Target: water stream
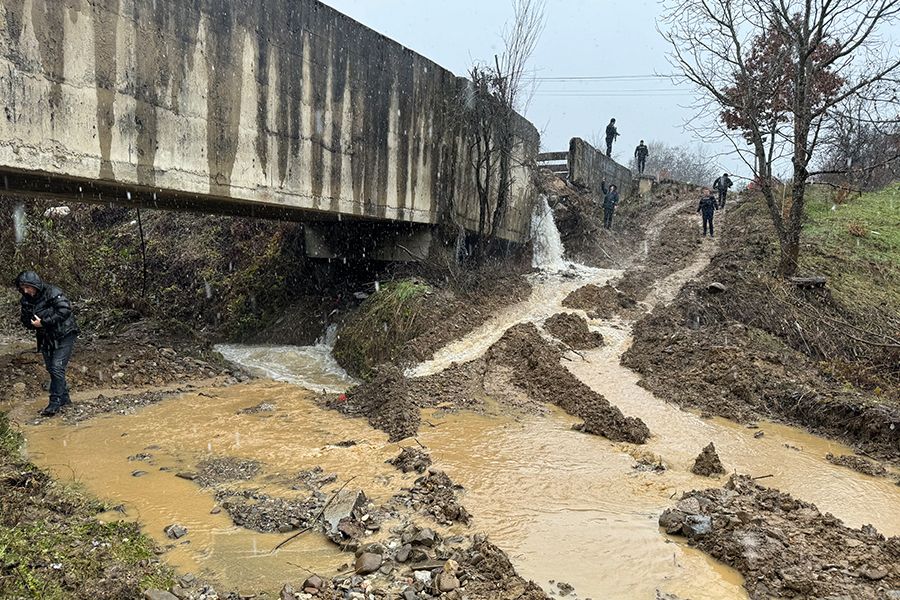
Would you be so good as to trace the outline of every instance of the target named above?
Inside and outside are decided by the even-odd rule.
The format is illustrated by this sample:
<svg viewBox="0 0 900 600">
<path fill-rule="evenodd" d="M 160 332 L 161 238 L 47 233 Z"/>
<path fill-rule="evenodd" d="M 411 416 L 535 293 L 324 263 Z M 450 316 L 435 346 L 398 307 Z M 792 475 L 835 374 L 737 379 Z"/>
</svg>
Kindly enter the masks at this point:
<svg viewBox="0 0 900 600">
<path fill-rule="evenodd" d="M 900 486 L 827 463 L 825 453 L 853 453 L 849 448 L 783 425 L 759 423 L 766 436 L 756 440 L 753 430 L 722 419 L 705 419 L 662 401 L 637 385 L 638 377 L 618 360 L 630 343 L 630 324 L 614 320 L 591 321 L 608 342 L 604 347 L 564 361 L 569 370 L 628 414 L 642 417 L 654 435 L 644 447 L 618 443 L 572 431 L 573 418 L 554 409 L 547 415 L 486 415 L 430 411 L 426 419 L 438 427 L 422 427 L 418 440 L 429 448 L 436 463 L 467 489 L 462 500 L 475 518 L 474 526 L 507 551 L 521 574 L 550 589 L 550 579 L 572 583 L 581 597 L 652 600 L 657 589 L 695 600 L 746 598 L 739 574 L 661 533 L 655 520 L 680 492 L 723 483 L 695 476 L 687 470 L 701 448 L 713 440 L 727 469 L 759 476 L 772 475 L 765 482 L 813 503 L 855 527 L 869 522 L 888 535 L 900 535 Z M 189 528 L 189 537 L 166 555 L 180 569 L 207 571 L 230 588 L 276 591 L 284 581 L 303 579 L 305 568 L 331 575 L 349 560 L 316 535 L 307 535 L 276 555 L 267 553 L 285 535 L 261 535 L 234 527 L 225 514 L 210 515 L 214 503 L 211 493 L 173 475 L 208 455 L 254 458 L 263 462 L 266 470 L 254 484 L 289 495 L 287 482 L 297 471 L 318 465 L 339 475 L 338 485 L 354 476 L 373 498 L 381 501 L 411 480 L 383 462 L 399 449 L 363 422 L 317 408 L 306 389 L 342 390 L 351 380 L 334 364 L 326 340 L 312 348 L 220 347 L 223 354 L 272 379 L 174 398 L 131 415 L 99 418 L 74 427 L 51 422 L 28 430 L 28 448 L 33 459 L 66 480 L 74 478 L 101 497 L 124 503 L 129 517 L 141 520 L 149 533 L 165 544 L 162 527 L 176 521 Z M 535 261 L 545 269 L 533 276 L 531 298 L 498 313 L 482 327 L 437 353 L 433 360 L 418 366 L 409 375 L 434 374 L 454 362 L 478 357 L 515 322 L 540 322 L 562 309 L 560 303 L 569 292 L 588 282 L 602 283 L 620 272 L 582 268 L 564 261 L 551 231 L 545 231 Z M 647 302 L 668 301 L 683 283 L 702 269 L 713 247 L 704 247 L 697 262 L 661 282 Z M 239 410 L 262 402 L 275 404 L 275 411 L 253 415 L 239 414 Z M 664 472 L 641 471 L 634 468 L 641 457 L 668 466 Z M 154 455 L 151 468 L 126 458 L 143 451 Z M 539 227 L 554 227 L 551 214 L 545 212 Z M 350 438 L 358 445 L 343 448 L 336 443 Z M 133 469 L 147 469 L 144 477 L 132 477 Z"/>
</svg>

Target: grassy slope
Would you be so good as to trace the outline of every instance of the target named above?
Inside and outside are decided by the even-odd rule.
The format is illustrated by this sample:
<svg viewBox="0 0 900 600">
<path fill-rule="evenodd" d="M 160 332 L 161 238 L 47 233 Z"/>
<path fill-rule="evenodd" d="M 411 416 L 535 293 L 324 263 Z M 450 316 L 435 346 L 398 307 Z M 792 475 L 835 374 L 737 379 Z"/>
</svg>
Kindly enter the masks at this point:
<svg viewBox="0 0 900 600">
<path fill-rule="evenodd" d="M 22 459 L 20 453 L 21 435 L 8 421 L 5 413 L 0 413 L 0 598 L 39 598 L 49 600 L 68 598 L 92 600 L 141 598 L 143 588 L 167 588 L 172 582 L 171 573 L 156 560 L 153 542 L 141 533 L 137 524 L 124 522 L 102 523 L 96 517 L 105 508 L 73 488 L 61 486 L 33 465 Z"/>
<path fill-rule="evenodd" d="M 880 307 L 900 314 L 900 183 L 879 192 L 862 195 L 840 204 L 834 203 L 834 194 L 826 188 L 814 187 L 807 205 L 808 220 L 804 229 L 805 240 L 808 245 L 800 257 L 803 270 L 821 273 L 827 276 L 834 294 L 845 304 Z"/>
</svg>

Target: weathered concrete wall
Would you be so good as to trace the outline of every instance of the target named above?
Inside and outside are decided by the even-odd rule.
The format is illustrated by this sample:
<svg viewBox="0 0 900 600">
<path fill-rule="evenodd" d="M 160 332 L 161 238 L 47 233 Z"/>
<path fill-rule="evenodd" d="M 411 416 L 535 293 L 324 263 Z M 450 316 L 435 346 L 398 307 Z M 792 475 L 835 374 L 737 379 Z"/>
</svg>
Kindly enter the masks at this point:
<svg viewBox="0 0 900 600">
<path fill-rule="evenodd" d="M 7 112 L 0 119 L 0 170 L 27 176 L 39 173 L 49 175 L 46 193 L 88 184 L 109 194 L 152 194 L 157 203 L 190 202 L 192 207 L 243 212 L 238 204 L 259 207 L 261 215 L 275 208 L 433 224 L 449 216 L 471 230 L 477 226 L 478 206 L 465 142 L 455 121 L 453 106 L 468 83 L 439 66 L 315 0 L 0 0 L 0 96 Z M 520 166 L 515 174 L 514 198 L 501 233 L 506 239 L 525 240 L 534 196 L 528 169 Z M 538 132 L 521 118 L 515 164 L 530 164 L 538 145 Z"/>
<path fill-rule="evenodd" d="M 578 185 L 597 191 L 601 190 L 601 182 L 606 181 L 608 185 L 615 184 L 623 197 L 631 194 L 632 184 L 632 174 L 629 169 L 619 164 L 580 138 L 571 138 L 568 156 L 569 174 L 569 180 Z"/>
</svg>

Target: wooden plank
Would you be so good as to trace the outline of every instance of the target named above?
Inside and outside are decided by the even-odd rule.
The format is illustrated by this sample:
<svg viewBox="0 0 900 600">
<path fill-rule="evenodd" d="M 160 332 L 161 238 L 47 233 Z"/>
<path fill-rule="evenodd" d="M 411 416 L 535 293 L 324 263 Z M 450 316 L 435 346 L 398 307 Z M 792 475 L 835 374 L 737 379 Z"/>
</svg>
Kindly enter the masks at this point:
<svg viewBox="0 0 900 600">
<path fill-rule="evenodd" d="M 537 159 L 538 162 L 554 161 L 558 160 L 562 160 L 564 161 L 568 159 L 568 152 L 550 152 L 548 153 L 542 153 L 538 154 Z"/>
</svg>

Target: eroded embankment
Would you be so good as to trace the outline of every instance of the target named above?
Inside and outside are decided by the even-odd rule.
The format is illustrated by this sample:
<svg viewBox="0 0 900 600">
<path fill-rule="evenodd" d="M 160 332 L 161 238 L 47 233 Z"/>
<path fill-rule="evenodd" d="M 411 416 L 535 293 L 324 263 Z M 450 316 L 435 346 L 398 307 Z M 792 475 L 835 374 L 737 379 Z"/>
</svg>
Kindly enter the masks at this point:
<svg viewBox="0 0 900 600">
<path fill-rule="evenodd" d="M 685 406 L 745 422 L 760 418 L 780 419 L 851 443 L 868 453 L 895 462 L 900 461 L 900 407 L 896 395 L 896 370 L 888 367 L 896 351 L 867 334 L 890 320 L 879 307 L 848 303 L 826 289 L 806 289 L 775 279 L 766 270 L 773 259 L 764 215 L 751 199 L 728 207 L 722 250 L 712 258 L 712 263 L 697 279 L 685 286 L 670 305 L 659 307 L 635 325 L 634 344 L 625 354 L 623 363 L 643 375 L 643 383 L 654 393 Z M 813 245 L 806 252 L 816 252 Z"/>
<path fill-rule="evenodd" d="M 686 536 L 691 545 L 738 569 L 745 578 L 745 585 L 752 599 L 783 598 L 852 598 L 856 600 L 879 600 L 900 596 L 900 537 L 886 538 L 869 525 L 853 530 L 830 514 L 820 512 L 815 505 L 795 499 L 777 490 L 762 487 L 746 476 L 733 476 L 724 487 L 685 493 L 674 507 L 665 511 L 659 518 L 659 524 L 670 534 Z"/>
</svg>

